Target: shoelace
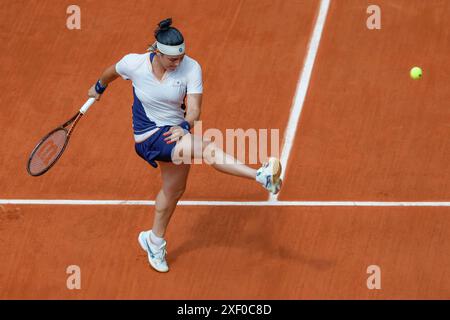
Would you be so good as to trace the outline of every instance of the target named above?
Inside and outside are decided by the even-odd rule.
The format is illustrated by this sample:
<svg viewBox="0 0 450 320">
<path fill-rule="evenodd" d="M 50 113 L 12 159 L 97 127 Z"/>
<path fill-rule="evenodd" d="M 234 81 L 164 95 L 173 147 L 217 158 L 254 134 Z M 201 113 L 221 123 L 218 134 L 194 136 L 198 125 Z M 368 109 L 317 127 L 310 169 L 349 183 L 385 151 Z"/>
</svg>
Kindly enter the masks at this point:
<svg viewBox="0 0 450 320">
<path fill-rule="evenodd" d="M 167 252 L 166 249 L 162 249 L 160 252 L 160 254 L 158 256 L 158 260 L 161 262 L 165 260 L 165 256 Z"/>
<path fill-rule="evenodd" d="M 163 260 L 164 262 L 165 256 L 167 252 L 165 248 L 165 247 L 160 250 L 156 252 L 153 252 L 153 253 L 155 257 L 155 261 L 156 259 L 158 263 L 161 263 Z"/>
<path fill-rule="evenodd" d="M 167 255 L 167 251 L 165 246 L 155 251 L 152 250 L 150 245 L 148 243 L 149 240 L 146 239 L 145 241 L 147 242 L 147 247 L 151 254 L 158 263 L 161 263 L 165 258 L 166 253 Z"/>
</svg>

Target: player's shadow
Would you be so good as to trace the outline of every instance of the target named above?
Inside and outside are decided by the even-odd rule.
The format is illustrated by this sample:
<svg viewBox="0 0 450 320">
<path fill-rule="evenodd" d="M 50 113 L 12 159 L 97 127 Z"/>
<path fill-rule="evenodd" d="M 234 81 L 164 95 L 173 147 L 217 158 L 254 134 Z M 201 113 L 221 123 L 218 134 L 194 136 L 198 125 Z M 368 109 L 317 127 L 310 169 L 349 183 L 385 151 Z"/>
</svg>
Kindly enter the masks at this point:
<svg viewBox="0 0 450 320">
<path fill-rule="evenodd" d="M 283 219 L 282 215 L 266 214 L 257 209 L 250 207 L 212 207 L 204 213 L 196 216 L 193 225 L 189 230 L 189 239 L 180 245 L 171 249 L 168 258 L 169 263 L 173 263 L 181 256 L 203 248 L 216 247 L 221 247 L 236 248 L 246 250 L 253 255 L 258 255 L 270 259 L 275 259 L 303 264 L 315 269 L 324 271 L 333 267 L 336 262 L 332 260 L 323 259 L 311 257 L 297 250 L 288 242 L 284 242 L 282 235 L 274 234 L 275 226 L 281 223 L 290 223 L 289 219 Z"/>
</svg>

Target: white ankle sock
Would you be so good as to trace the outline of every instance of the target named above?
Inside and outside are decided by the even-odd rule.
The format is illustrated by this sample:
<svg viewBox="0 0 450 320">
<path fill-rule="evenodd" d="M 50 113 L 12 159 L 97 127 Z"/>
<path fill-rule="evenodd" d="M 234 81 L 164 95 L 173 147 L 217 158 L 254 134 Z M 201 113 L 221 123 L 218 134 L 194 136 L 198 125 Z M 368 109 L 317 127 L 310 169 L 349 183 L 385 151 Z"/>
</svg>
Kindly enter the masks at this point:
<svg viewBox="0 0 450 320">
<path fill-rule="evenodd" d="M 154 244 L 158 246 L 162 245 L 164 242 L 164 238 L 159 237 L 154 234 L 152 230 L 150 230 L 150 241 Z"/>
</svg>

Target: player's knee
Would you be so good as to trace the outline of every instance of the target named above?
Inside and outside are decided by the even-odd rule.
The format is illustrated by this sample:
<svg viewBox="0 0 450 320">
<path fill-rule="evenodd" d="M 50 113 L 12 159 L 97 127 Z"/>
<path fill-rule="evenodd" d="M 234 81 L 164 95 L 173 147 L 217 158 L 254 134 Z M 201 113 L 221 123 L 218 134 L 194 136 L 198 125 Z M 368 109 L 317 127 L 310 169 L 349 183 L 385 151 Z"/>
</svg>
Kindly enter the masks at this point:
<svg viewBox="0 0 450 320">
<path fill-rule="evenodd" d="M 202 143 L 203 149 L 203 155 L 209 154 L 209 153 L 213 152 L 216 148 L 216 146 L 214 142 L 208 140 L 204 140 Z"/>
<path fill-rule="evenodd" d="M 215 164 L 222 163 L 224 159 L 220 158 L 221 154 L 223 158 L 223 153 L 222 153 L 220 148 L 213 142 L 210 141 L 205 143 L 205 146 L 203 152 L 203 158 L 206 162 L 206 163 L 210 164 L 217 163 Z"/>
<path fill-rule="evenodd" d="M 205 154 L 205 150 L 208 150 L 215 147 L 213 142 L 209 140 L 205 140 L 200 138 L 201 139 L 195 139 L 193 145 L 193 159 L 201 159 L 203 158 Z"/>
</svg>

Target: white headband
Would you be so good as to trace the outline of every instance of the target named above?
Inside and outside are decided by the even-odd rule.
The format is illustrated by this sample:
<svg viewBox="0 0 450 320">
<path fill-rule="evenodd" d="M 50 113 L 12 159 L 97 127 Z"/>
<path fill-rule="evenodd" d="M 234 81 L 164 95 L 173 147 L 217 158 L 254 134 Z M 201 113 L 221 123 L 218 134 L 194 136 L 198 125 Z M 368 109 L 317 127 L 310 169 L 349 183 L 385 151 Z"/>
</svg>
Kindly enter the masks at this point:
<svg viewBox="0 0 450 320">
<path fill-rule="evenodd" d="M 162 54 L 174 56 L 180 55 L 185 53 L 185 43 L 183 42 L 182 44 L 174 46 L 165 45 L 161 43 L 157 42 L 157 48 Z"/>
</svg>

